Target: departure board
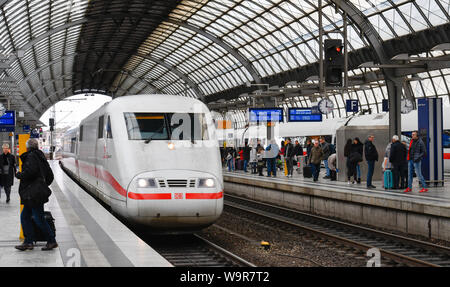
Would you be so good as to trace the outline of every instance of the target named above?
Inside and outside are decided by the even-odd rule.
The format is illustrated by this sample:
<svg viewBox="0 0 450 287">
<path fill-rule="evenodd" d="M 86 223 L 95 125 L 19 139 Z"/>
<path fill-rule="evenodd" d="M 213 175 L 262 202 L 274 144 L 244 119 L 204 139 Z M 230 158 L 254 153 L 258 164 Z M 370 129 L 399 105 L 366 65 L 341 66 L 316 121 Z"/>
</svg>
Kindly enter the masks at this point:
<svg viewBox="0 0 450 287">
<path fill-rule="evenodd" d="M 313 112 L 312 108 L 289 108 L 288 118 L 288 122 L 321 122 L 322 120 L 322 114 Z"/>
</svg>

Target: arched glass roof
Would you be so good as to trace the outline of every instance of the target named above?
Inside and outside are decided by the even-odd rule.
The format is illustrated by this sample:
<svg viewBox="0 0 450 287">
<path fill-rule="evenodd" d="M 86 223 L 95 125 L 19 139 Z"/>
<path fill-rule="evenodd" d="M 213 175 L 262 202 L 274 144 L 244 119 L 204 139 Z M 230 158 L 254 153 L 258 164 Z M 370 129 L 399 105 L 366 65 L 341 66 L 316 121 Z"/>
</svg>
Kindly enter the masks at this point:
<svg viewBox="0 0 450 287">
<path fill-rule="evenodd" d="M 256 91 L 262 87 L 246 87 L 246 82 L 266 84 L 274 91 L 268 96 L 275 97 L 278 105 L 286 107 L 310 106 L 312 101 L 320 100 L 320 95 L 297 88 L 298 83 L 308 83 L 307 78 L 318 74 L 316 66 L 319 58 L 318 0 L 184 0 L 162 1 L 13 0 L 0 0 L 0 44 L 3 48 L 1 61 L 8 68 L 0 70 L 0 94 L 10 99 L 14 109 L 24 110 L 29 118 L 36 119 L 49 107 L 59 100 L 77 93 L 98 92 L 115 96 L 144 93 L 164 93 L 199 98 L 211 104 L 211 108 L 219 110 L 236 110 L 235 114 L 242 113 L 252 102 Z M 399 71 L 403 84 L 403 96 L 420 97 L 441 96 L 449 106 L 448 64 L 447 51 L 430 51 L 433 45 L 449 42 L 450 1 L 446 0 L 323 0 L 323 20 L 324 38 L 343 38 L 339 32 L 344 30 L 344 14 L 348 19 L 347 34 L 348 41 L 350 90 L 326 95 L 335 103 L 336 109 L 329 117 L 345 116 L 345 99 L 359 99 L 362 109 L 369 109 L 373 112 L 381 112 L 381 100 L 388 97 L 384 74 L 379 67 L 359 68 L 360 64 L 370 61 L 380 64 L 380 50 L 373 46 L 373 38 L 382 43 L 382 50 L 389 59 L 398 51 L 412 56 L 444 59 L 440 65 L 430 65 L 423 69 L 414 70 L 414 75 Z M 225 103 L 216 100 L 225 99 Z"/>
</svg>

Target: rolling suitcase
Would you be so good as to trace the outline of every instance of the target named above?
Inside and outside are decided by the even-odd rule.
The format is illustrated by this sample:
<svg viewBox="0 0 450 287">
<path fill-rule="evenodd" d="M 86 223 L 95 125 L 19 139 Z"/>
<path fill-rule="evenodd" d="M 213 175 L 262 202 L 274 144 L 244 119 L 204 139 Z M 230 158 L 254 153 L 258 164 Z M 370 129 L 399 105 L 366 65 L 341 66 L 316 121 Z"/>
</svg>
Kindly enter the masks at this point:
<svg viewBox="0 0 450 287">
<path fill-rule="evenodd" d="M 387 189 L 392 189 L 393 187 L 393 178 L 392 171 L 390 170 L 386 170 L 384 173 L 384 188 Z"/>
<path fill-rule="evenodd" d="M 35 242 L 40 241 L 47 241 L 47 239 L 42 231 L 35 222 L 34 215 L 32 218 L 34 234 L 34 240 Z M 50 227 L 56 235 L 56 230 L 54 222 L 55 221 L 51 213 L 52 212 L 46 211 L 44 213 L 44 220 L 48 223 Z"/>
<path fill-rule="evenodd" d="M 312 178 L 312 170 L 311 166 L 307 165 L 309 166 L 304 166 L 303 169 L 303 176 L 306 178 Z"/>
</svg>

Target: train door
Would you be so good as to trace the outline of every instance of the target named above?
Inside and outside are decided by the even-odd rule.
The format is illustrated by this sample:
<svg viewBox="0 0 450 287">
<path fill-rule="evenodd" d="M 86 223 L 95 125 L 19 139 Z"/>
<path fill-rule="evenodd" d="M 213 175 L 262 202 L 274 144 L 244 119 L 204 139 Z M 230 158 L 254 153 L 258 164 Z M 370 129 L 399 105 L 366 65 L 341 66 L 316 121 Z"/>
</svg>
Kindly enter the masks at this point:
<svg viewBox="0 0 450 287">
<path fill-rule="evenodd" d="M 108 167 L 107 146 L 107 142 L 105 139 L 105 127 L 104 129 L 105 121 L 105 116 L 101 115 L 98 119 L 98 123 L 96 145 L 96 166 L 95 166 L 97 181 L 97 188 L 99 196 L 103 197 L 105 201 L 109 204 L 109 200 L 110 196 L 109 187 L 108 181 L 110 177 L 108 173 Z"/>
</svg>

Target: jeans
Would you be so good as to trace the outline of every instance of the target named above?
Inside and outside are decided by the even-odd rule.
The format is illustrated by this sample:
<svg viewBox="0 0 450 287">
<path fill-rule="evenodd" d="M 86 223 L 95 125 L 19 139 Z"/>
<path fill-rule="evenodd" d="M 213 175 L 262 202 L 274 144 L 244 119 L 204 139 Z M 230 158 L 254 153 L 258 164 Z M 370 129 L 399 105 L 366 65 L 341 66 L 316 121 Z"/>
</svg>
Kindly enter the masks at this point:
<svg viewBox="0 0 450 287">
<path fill-rule="evenodd" d="M 412 161 L 414 160 L 409 160 L 408 163 L 408 187 L 411 188 L 412 188 L 413 176 L 413 171 L 415 171 L 417 176 L 420 181 L 422 185 L 422 188 L 426 188 L 427 186 L 424 178 L 421 171 L 421 161 L 417 162 Z"/>
<path fill-rule="evenodd" d="M 312 163 L 310 164 L 312 169 L 313 179 L 315 181 L 317 181 L 319 176 L 320 170 L 320 163 L 318 164 L 314 164 Z"/>
<path fill-rule="evenodd" d="M 326 171 L 326 176 L 329 177 L 330 177 L 330 170 L 328 166 L 328 160 L 326 159 L 324 160 L 323 160 Z"/>
<path fill-rule="evenodd" d="M 38 227 L 42 230 L 46 237 L 48 243 L 56 243 L 55 236 L 53 231 L 47 222 L 44 218 L 44 206 L 43 204 L 37 207 L 30 207 L 25 204 L 21 214 L 21 222 L 25 239 L 24 242 L 26 244 L 31 244 L 35 241 L 35 237 L 32 220 L 32 215 Z"/>
<path fill-rule="evenodd" d="M 356 168 L 357 178 L 360 179 L 361 177 L 361 173 L 360 166 L 359 162 L 356 166 Z"/>
<path fill-rule="evenodd" d="M 373 177 L 375 161 L 373 160 L 369 160 L 367 161 L 368 165 L 367 180 L 367 187 L 371 186 L 372 184 L 372 177 Z M 358 178 L 360 178 L 359 175 Z M 358 166 L 359 168 L 359 165 Z"/>
<path fill-rule="evenodd" d="M 276 169 L 275 162 L 275 158 L 267 158 L 267 170 L 268 176 L 270 176 L 272 172 L 275 177 L 276 175 Z"/>
<path fill-rule="evenodd" d="M 10 198 L 11 189 L 11 186 L 0 186 L 0 198 L 1 196 L 1 189 L 4 188 L 7 200 L 8 199 Z"/>
<path fill-rule="evenodd" d="M 229 159 L 231 160 L 227 160 L 228 171 L 235 171 L 234 160 L 235 159 Z"/>
<path fill-rule="evenodd" d="M 244 160 L 244 168 L 243 166 L 244 172 L 247 172 L 248 160 Z"/>
</svg>

